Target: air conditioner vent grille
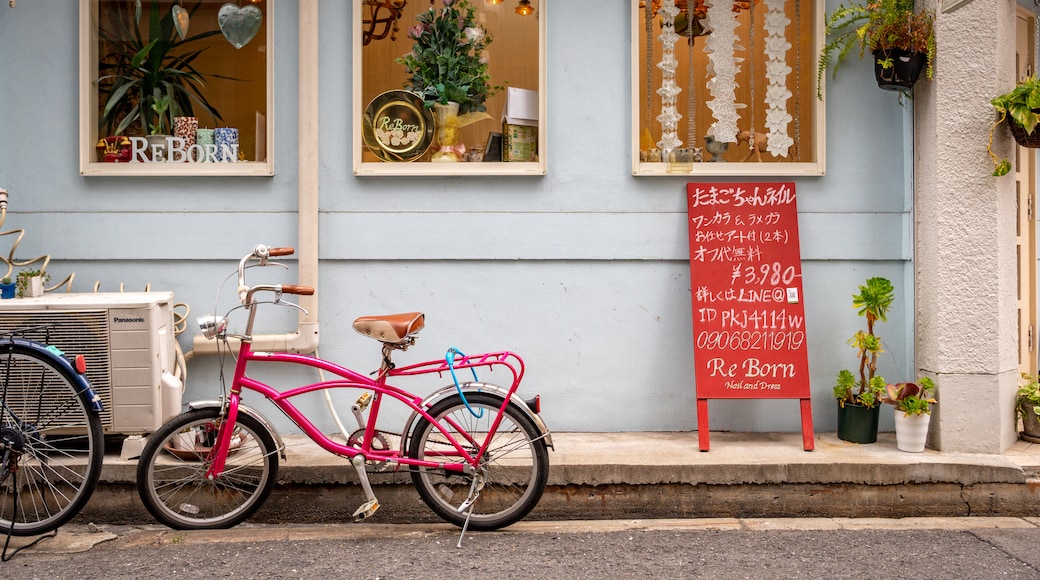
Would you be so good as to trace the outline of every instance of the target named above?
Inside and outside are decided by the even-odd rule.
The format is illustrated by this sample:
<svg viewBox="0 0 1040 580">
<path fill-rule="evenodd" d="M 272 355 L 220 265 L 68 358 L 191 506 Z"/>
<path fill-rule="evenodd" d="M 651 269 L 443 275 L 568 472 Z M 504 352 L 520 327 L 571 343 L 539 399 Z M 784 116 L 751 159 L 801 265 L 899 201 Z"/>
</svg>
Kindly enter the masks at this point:
<svg viewBox="0 0 1040 580">
<path fill-rule="evenodd" d="M 86 375 L 95 392 L 100 398 L 104 407 L 101 417 L 103 427 L 108 431 L 112 426 L 112 388 L 111 365 L 109 350 L 109 331 L 107 309 L 52 312 L 0 312 L 0 333 L 8 333 L 21 329 L 31 329 L 18 334 L 30 340 L 52 344 L 69 355 L 83 354 L 87 363 Z"/>
</svg>

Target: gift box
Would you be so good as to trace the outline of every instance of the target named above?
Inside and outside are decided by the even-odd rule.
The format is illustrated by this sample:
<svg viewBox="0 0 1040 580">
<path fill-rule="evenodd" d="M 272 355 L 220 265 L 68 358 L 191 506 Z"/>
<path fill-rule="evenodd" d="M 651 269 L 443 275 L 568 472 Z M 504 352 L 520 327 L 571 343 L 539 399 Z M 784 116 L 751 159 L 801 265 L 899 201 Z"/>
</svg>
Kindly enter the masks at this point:
<svg viewBox="0 0 1040 580">
<path fill-rule="evenodd" d="M 537 160 L 538 124 L 538 95 L 537 91 L 513 87 L 507 87 L 506 102 L 503 112 L 503 142 L 502 161 L 528 162 Z"/>
</svg>

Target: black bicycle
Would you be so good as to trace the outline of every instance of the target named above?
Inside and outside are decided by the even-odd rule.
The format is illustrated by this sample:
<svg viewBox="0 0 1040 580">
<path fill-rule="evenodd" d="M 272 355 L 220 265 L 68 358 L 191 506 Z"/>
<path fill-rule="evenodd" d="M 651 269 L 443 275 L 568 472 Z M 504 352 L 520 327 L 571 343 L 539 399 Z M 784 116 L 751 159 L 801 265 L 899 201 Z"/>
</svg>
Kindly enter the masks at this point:
<svg viewBox="0 0 1040 580">
<path fill-rule="evenodd" d="M 28 536 L 42 534 L 55 530 L 76 516 L 93 493 L 101 471 L 104 445 L 100 414 L 102 406 L 85 376 L 86 366 L 83 356 L 68 357 L 55 346 L 47 345 L 47 331 L 36 328 L 0 334 L 0 531 L 7 535 Z M 43 332 L 44 342 L 28 339 Z"/>
</svg>

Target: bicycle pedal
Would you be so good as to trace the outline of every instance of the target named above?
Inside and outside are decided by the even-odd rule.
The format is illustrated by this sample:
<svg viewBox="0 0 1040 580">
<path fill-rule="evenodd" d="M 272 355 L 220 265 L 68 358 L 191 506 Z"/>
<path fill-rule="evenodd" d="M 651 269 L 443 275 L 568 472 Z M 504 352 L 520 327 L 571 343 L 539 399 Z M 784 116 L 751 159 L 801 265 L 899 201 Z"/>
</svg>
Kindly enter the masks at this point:
<svg viewBox="0 0 1040 580">
<path fill-rule="evenodd" d="M 380 507 L 378 501 L 374 500 L 371 500 L 362 505 L 354 512 L 353 516 L 356 523 L 359 523 L 371 517 Z"/>
</svg>

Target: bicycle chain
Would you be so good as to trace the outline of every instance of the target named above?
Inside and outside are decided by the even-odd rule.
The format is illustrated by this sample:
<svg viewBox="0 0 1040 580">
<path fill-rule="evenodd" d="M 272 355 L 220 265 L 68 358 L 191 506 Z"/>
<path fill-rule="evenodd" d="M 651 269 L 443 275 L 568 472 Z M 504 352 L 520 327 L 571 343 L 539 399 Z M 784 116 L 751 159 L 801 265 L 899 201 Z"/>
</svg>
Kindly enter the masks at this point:
<svg viewBox="0 0 1040 580">
<path fill-rule="evenodd" d="M 378 429 L 374 431 L 373 445 L 373 449 L 379 451 L 390 451 L 390 446 L 388 436 L 394 436 L 401 437 L 396 433 Z M 370 460 L 366 458 L 366 470 L 372 473 L 378 473 L 388 471 L 388 461 L 382 461 Z M 361 449 L 366 429 L 358 429 L 350 435 L 347 441 L 348 446 Z"/>
</svg>

